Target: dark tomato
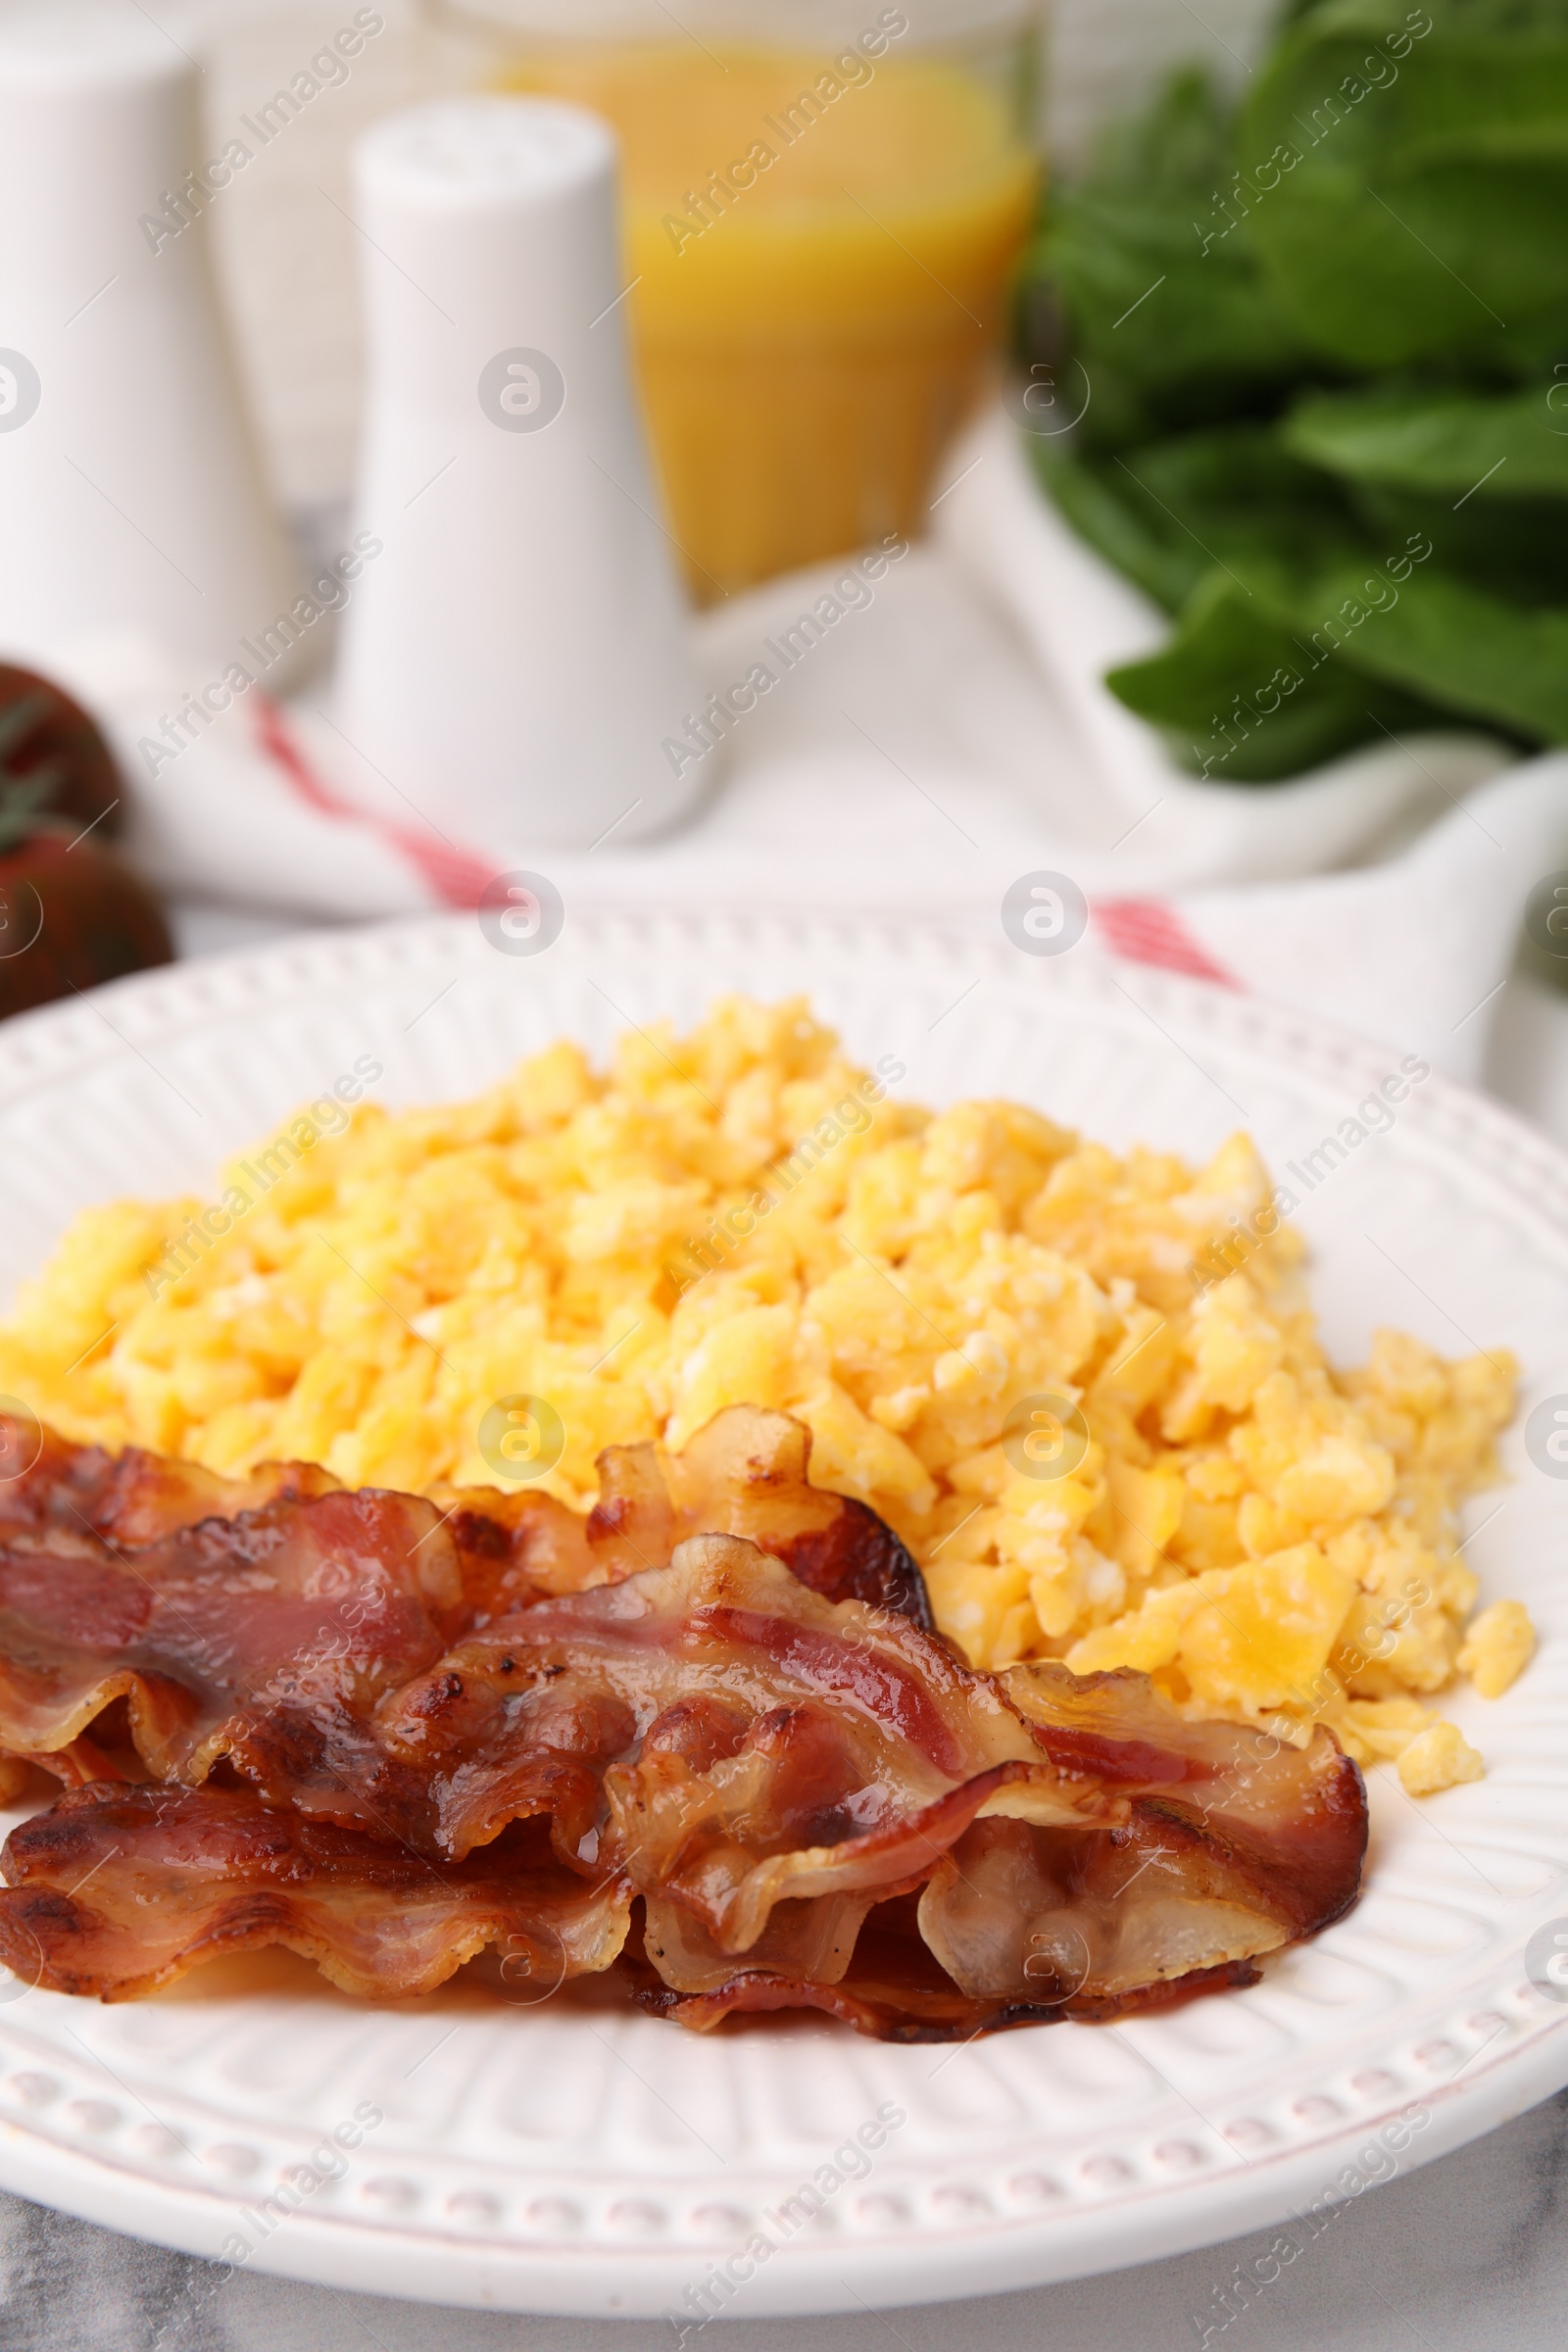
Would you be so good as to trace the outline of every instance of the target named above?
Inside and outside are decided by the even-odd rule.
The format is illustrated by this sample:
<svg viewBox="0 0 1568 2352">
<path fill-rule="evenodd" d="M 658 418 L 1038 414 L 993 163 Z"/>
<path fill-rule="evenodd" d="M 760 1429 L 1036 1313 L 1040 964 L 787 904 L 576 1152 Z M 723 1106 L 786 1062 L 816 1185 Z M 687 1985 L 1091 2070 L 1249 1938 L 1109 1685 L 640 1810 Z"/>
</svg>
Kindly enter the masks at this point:
<svg viewBox="0 0 1568 2352">
<path fill-rule="evenodd" d="M 0 773 L 8 784 L 26 786 L 45 772 L 53 779 L 41 808 L 49 814 L 71 822 L 74 834 L 91 823 L 105 837 L 119 832 L 124 811 L 122 783 L 107 743 L 85 711 L 60 688 L 26 669 L 0 663 Z"/>
<path fill-rule="evenodd" d="M 172 960 L 172 947 L 162 912 L 145 884 L 111 849 L 52 827 L 32 831 L 18 845 L 0 854 L 0 1016 L 24 1010 L 138 970 Z"/>
</svg>

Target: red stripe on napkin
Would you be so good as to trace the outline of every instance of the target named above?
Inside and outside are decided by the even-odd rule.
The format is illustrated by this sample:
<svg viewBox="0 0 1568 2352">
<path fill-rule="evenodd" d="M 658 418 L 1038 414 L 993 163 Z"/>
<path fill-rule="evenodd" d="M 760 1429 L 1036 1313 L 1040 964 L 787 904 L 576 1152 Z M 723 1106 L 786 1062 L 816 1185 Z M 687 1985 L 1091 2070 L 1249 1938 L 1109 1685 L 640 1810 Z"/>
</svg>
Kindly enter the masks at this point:
<svg viewBox="0 0 1568 2352">
<path fill-rule="evenodd" d="M 475 907 L 499 869 L 482 858 L 421 830 L 384 819 L 360 809 L 336 795 L 308 761 L 277 705 L 259 693 L 253 697 L 258 741 L 302 799 L 318 813 L 364 826 L 401 852 L 445 905 L 464 909 Z"/>
<path fill-rule="evenodd" d="M 1114 952 L 1124 958 L 1175 971 L 1239 991 L 1244 985 L 1228 969 L 1209 956 L 1169 906 L 1156 900 L 1121 899 L 1096 902 L 1092 914 Z"/>
</svg>

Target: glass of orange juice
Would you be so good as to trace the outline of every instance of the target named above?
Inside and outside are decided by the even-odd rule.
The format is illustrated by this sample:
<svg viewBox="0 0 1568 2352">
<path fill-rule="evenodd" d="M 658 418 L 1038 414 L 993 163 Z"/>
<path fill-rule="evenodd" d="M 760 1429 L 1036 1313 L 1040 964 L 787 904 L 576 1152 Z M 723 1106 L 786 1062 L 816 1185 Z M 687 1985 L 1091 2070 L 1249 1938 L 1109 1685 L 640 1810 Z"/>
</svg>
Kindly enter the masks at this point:
<svg viewBox="0 0 1568 2352">
<path fill-rule="evenodd" d="M 639 0 L 428 0 L 471 82 L 572 99 L 610 119 L 621 140 L 629 307 L 639 371 L 670 523 L 697 599 L 706 603 L 779 572 L 924 523 L 937 461 L 990 380 L 1007 318 L 1010 275 L 1036 208 L 1040 0 L 682 0 L 676 12 Z"/>
</svg>

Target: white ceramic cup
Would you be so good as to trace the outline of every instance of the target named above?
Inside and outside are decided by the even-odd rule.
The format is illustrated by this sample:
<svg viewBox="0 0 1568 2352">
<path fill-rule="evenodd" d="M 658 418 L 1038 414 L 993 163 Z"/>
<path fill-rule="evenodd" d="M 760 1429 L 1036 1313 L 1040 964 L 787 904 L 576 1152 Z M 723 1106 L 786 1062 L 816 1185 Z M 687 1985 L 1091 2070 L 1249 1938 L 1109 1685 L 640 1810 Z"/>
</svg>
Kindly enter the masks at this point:
<svg viewBox="0 0 1568 2352">
<path fill-rule="evenodd" d="M 482 844 L 588 848 L 612 829 L 616 846 L 665 828 L 688 808 L 698 787 L 664 749 L 700 703 L 687 621 L 630 382 L 612 133 L 598 118 L 564 103 L 476 96 L 433 103 L 386 119 L 356 149 L 355 204 L 362 241 L 369 375 L 356 512 L 356 542 L 380 541 L 343 619 L 334 719 L 356 753 L 344 780 L 364 806 L 407 821 L 411 811 Z"/>
<path fill-rule="evenodd" d="M 221 196 L 200 177 L 195 63 L 130 0 L 24 0 L 0 10 L 0 652 L 39 660 L 85 633 L 136 625 L 172 654 L 217 670 L 238 655 L 239 641 L 270 627 L 299 592 L 285 539 L 269 503 L 207 253 L 207 209 Z"/>
</svg>

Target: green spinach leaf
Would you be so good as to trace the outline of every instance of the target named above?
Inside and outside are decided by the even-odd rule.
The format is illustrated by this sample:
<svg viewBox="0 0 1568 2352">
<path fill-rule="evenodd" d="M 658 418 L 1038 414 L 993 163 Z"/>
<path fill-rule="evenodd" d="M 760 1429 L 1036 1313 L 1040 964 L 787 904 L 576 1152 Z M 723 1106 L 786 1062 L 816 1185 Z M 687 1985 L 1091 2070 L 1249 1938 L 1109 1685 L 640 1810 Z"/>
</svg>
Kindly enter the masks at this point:
<svg viewBox="0 0 1568 2352">
<path fill-rule="evenodd" d="M 1188 74 L 1105 144 L 1084 187 L 1061 193 L 1032 261 L 1037 309 L 1090 378 L 1090 411 L 1075 433 L 1031 444 L 1044 483 L 1077 529 L 1177 620 L 1164 652 L 1111 672 L 1112 689 L 1209 775 L 1258 783 L 1298 772 L 1389 728 L 1482 723 L 1523 742 L 1568 742 L 1568 0 L 1298 0 L 1238 109 Z"/>
<path fill-rule="evenodd" d="M 1242 209 L 1222 201 L 1233 177 L 1229 112 L 1200 74 L 1178 75 L 1147 118 L 1111 132 L 1087 182 L 1060 193 L 1028 268 L 1031 282 L 1051 289 L 1051 303 L 1037 312 L 1027 356 L 1054 360 L 1062 330 L 1093 387 L 1082 438 L 1087 447 L 1108 449 L 1212 416 L 1275 407 L 1282 392 L 1314 367 L 1311 353 L 1269 287 Z"/>
<path fill-rule="evenodd" d="M 1559 0 L 1435 0 L 1400 13 L 1382 0 L 1326 0 L 1288 32 L 1242 107 L 1237 150 L 1243 174 L 1258 191 L 1249 224 L 1293 324 L 1324 355 L 1350 368 L 1382 370 L 1432 359 L 1528 375 L 1568 353 L 1568 17 Z M 1258 183 L 1281 154 L 1296 157 L 1274 189 Z"/>
<path fill-rule="evenodd" d="M 1500 395 L 1396 384 L 1329 397 L 1308 396 L 1290 413 L 1282 428 L 1283 443 L 1296 457 L 1337 476 L 1368 526 L 1385 540 L 1423 531 L 1433 539 L 1446 568 L 1521 605 L 1568 604 L 1568 413 L 1567 376 L 1523 393 Z"/>
<path fill-rule="evenodd" d="M 1267 782 L 1292 777 L 1351 750 L 1380 729 L 1391 734 L 1444 724 L 1442 710 L 1427 699 L 1370 677 L 1351 660 L 1314 651 L 1226 574 L 1216 570 L 1206 574 L 1182 613 L 1177 635 L 1159 655 L 1110 671 L 1106 683 L 1126 706 L 1161 728 L 1176 759 L 1215 781 Z"/>
</svg>

